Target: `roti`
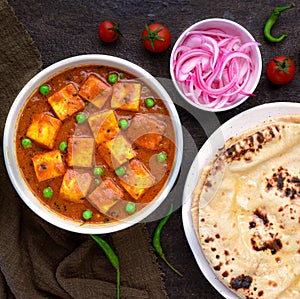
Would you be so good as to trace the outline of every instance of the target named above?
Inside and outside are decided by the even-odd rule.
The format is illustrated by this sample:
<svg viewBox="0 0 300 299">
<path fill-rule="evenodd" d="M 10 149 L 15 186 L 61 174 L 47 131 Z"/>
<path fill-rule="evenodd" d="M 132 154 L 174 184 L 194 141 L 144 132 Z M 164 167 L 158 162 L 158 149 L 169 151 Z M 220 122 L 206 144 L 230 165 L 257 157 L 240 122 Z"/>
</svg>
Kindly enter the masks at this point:
<svg viewBox="0 0 300 299">
<path fill-rule="evenodd" d="M 300 298 L 300 115 L 287 115 L 269 120 L 237 136 L 230 138 L 217 153 L 210 163 L 200 172 L 198 183 L 194 191 L 192 209 L 193 225 L 205 256 L 218 278 L 233 292 L 241 298 L 271 298 Z"/>
</svg>

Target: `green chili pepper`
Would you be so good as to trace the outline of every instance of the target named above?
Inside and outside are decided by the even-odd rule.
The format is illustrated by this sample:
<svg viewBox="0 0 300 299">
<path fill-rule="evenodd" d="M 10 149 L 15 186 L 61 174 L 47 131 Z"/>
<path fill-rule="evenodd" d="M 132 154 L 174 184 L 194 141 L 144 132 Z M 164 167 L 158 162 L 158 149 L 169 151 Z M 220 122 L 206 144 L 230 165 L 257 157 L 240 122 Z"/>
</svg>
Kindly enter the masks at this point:
<svg viewBox="0 0 300 299">
<path fill-rule="evenodd" d="M 266 22 L 264 29 L 264 35 L 267 40 L 271 42 L 279 42 L 283 40 L 287 35 L 288 34 L 283 34 L 277 38 L 272 36 L 271 31 L 271 30 L 273 26 L 276 22 L 281 14 L 281 12 L 291 8 L 295 7 L 295 4 L 293 2 L 292 4 L 287 6 L 274 8 L 270 16 Z"/>
<path fill-rule="evenodd" d="M 163 250 L 160 242 L 160 238 L 162 230 L 165 225 L 169 219 L 173 211 L 173 205 L 172 203 L 170 209 L 168 213 L 165 217 L 161 219 L 156 228 L 154 234 L 152 241 L 152 243 L 156 252 L 167 265 L 176 273 L 180 276 L 183 277 L 183 274 L 170 264 L 170 263 L 166 258 L 163 252 Z"/>
<path fill-rule="evenodd" d="M 112 266 L 116 269 L 117 273 L 117 299 L 121 298 L 120 297 L 120 272 L 119 261 L 118 257 L 113 250 L 109 244 L 103 239 L 99 236 L 97 235 L 91 234 L 92 239 L 99 245 L 109 260 Z"/>
</svg>

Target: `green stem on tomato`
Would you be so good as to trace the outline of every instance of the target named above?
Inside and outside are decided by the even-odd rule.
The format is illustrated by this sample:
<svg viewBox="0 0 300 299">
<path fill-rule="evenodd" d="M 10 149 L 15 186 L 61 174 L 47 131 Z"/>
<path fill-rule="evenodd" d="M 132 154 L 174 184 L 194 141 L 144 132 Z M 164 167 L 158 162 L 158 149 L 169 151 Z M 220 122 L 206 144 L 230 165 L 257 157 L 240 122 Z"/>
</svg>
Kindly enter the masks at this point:
<svg viewBox="0 0 300 299">
<path fill-rule="evenodd" d="M 152 31 L 146 23 L 145 26 L 145 27 L 147 31 L 148 35 L 142 38 L 142 40 L 149 40 L 151 44 L 151 46 L 153 50 L 155 49 L 154 42 L 156 40 L 165 41 L 165 39 L 164 38 L 159 36 L 158 34 L 162 29 L 162 27 L 157 28 L 157 29 Z"/>
</svg>

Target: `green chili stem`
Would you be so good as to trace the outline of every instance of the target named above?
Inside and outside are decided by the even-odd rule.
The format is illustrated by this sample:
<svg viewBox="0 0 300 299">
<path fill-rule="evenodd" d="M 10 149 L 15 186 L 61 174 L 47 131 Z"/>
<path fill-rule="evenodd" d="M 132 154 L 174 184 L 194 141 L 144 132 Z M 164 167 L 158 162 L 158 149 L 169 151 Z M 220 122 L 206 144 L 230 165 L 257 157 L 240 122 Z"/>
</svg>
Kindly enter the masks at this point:
<svg viewBox="0 0 300 299">
<path fill-rule="evenodd" d="M 117 271 L 117 299 L 120 299 L 120 270 L 118 267 L 116 271 Z"/>
<path fill-rule="evenodd" d="M 266 39 L 271 42 L 279 42 L 283 40 L 287 35 L 288 34 L 283 34 L 277 38 L 272 36 L 271 31 L 272 28 L 277 21 L 282 12 L 288 9 L 295 7 L 295 5 L 294 3 L 290 4 L 290 5 L 282 7 L 277 7 L 273 10 L 264 27 L 264 34 Z"/>
<path fill-rule="evenodd" d="M 117 299 L 120 299 L 120 274 L 119 261 L 118 257 L 110 246 L 105 240 L 100 237 L 96 235 L 90 234 L 91 238 L 99 245 L 104 252 L 107 257 L 112 265 L 116 270 L 117 274 Z"/>
<path fill-rule="evenodd" d="M 164 254 L 161 254 L 159 255 L 164 262 L 177 274 L 182 277 L 183 277 L 183 274 L 172 265 L 166 258 Z"/>
<path fill-rule="evenodd" d="M 166 258 L 163 252 L 163 251 L 160 240 L 162 230 L 165 225 L 169 219 L 173 211 L 173 204 L 171 204 L 170 209 L 168 213 L 165 217 L 161 219 L 156 228 L 154 233 L 153 240 L 152 239 L 153 246 L 156 252 L 167 265 L 176 273 L 180 276 L 183 277 L 183 274 L 179 271 L 173 266 L 170 263 Z"/>
</svg>

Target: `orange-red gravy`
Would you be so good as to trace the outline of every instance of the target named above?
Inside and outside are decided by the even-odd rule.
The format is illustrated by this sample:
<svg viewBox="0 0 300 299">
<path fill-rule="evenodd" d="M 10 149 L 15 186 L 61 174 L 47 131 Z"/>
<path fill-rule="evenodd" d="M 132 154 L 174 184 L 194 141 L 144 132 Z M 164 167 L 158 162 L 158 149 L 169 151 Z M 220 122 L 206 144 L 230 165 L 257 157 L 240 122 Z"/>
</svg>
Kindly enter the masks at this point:
<svg viewBox="0 0 300 299">
<path fill-rule="evenodd" d="M 26 137 L 26 132 L 32 120 L 33 115 L 39 112 L 48 112 L 54 116 L 55 115 L 47 100 L 47 98 L 71 82 L 79 89 L 83 83 L 90 74 L 96 74 L 101 77 L 103 81 L 109 84 L 107 80 L 108 76 L 111 72 L 126 75 L 122 80 L 135 80 L 142 83 L 142 89 L 140 107 L 138 112 L 115 110 L 118 120 L 121 118 L 126 118 L 130 121 L 136 113 L 153 113 L 162 115 L 167 129 L 167 133 L 164 137 L 157 152 L 148 150 L 133 146 L 134 149 L 137 153 L 137 158 L 141 161 L 149 168 L 149 158 L 157 153 L 162 151 L 167 153 L 167 163 L 164 164 L 165 170 L 165 174 L 155 185 L 148 189 L 142 197 L 138 200 L 137 209 L 143 208 L 147 203 L 151 202 L 164 186 L 173 166 L 175 153 L 174 128 L 167 107 L 161 99 L 158 99 L 150 88 L 146 86 L 144 82 L 121 70 L 100 66 L 91 65 L 74 68 L 57 75 L 44 83 L 50 86 L 50 91 L 47 95 L 43 95 L 37 90 L 28 100 L 19 119 L 16 137 L 16 149 L 18 162 L 25 179 L 35 195 L 41 202 L 53 211 L 64 217 L 80 222 L 84 221 L 82 214 L 83 210 L 90 209 L 93 213 L 93 217 L 87 221 L 94 223 L 100 223 L 112 221 L 116 221 L 116 218 L 123 218 L 129 216 L 125 211 L 124 207 L 127 201 L 137 202 L 123 189 L 125 196 L 125 202 L 120 203 L 119 207 L 115 207 L 110 216 L 104 215 L 91 205 L 87 199 L 82 200 L 82 203 L 76 203 L 61 199 L 59 196 L 59 191 L 63 176 L 38 183 L 33 165 L 32 157 L 47 150 L 33 141 L 31 148 L 23 148 L 21 142 L 22 139 Z M 75 120 L 76 113 L 74 115 L 65 120 L 54 143 L 54 149 L 58 149 L 61 142 L 73 135 L 80 136 L 87 136 L 94 137 L 87 122 L 83 124 L 77 124 Z M 105 167 L 104 176 L 111 176 L 117 183 L 119 179 L 112 168 L 111 170 L 99 154 L 95 150 L 95 165 Z M 110 108 L 109 102 L 100 110 L 95 106 L 87 102 L 85 113 L 90 114 Z M 150 96 L 155 98 L 155 106 L 151 108 L 146 107 L 144 103 L 144 99 Z M 49 199 L 43 197 L 43 189 L 50 186 L 54 192 L 53 196 Z M 66 153 L 62 153 L 62 157 L 65 164 Z M 95 182 L 92 182 L 91 190 L 97 186 Z M 93 168 L 89 170 L 93 176 Z M 156 167 L 152 167 L 154 172 Z"/>
</svg>

